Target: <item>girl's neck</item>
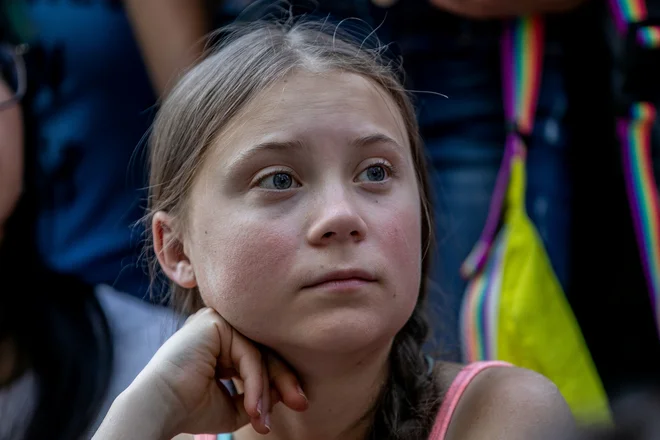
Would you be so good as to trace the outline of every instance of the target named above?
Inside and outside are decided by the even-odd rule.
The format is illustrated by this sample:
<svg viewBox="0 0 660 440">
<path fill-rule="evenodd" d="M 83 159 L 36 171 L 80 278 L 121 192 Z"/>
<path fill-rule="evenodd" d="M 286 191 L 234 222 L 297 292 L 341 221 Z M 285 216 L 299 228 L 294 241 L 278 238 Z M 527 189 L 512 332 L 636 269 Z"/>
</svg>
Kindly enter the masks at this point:
<svg viewBox="0 0 660 440">
<path fill-rule="evenodd" d="M 280 403 L 275 407 L 271 416 L 272 433 L 268 437 L 272 440 L 363 440 L 372 423 L 370 411 L 374 406 L 380 394 L 388 373 L 388 361 L 391 343 L 371 350 L 365 350 L 350 356 L 338 356 L 333 359 L 314 360 L 312 364 L 299 362 L 289 356 L 285 357 L 299 375 L 305 393 L 309 400 L 309 407 L 305 412 L 299 413 L 289 409 Z M 260 438 L 248 425 L 236 434 L 236 440 L 250 440 Z"/>
</svg>

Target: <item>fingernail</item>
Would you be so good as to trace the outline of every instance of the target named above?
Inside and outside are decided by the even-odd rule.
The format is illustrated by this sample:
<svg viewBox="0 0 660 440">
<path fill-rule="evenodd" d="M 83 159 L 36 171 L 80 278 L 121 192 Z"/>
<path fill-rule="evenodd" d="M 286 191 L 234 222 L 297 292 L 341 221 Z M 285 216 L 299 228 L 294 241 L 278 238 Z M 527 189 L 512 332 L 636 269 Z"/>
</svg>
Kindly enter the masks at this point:
<svg viewBox="0 0 660 440">
<path fill-rule="evenodd" d="M 298 393 L 308 402 L 307 396 L 305 394 L 299 384 L 297 387 L 297 389 Z"/>
<path fill-rule="evenodd" d="M 270 418 L 270 413 L 267 413 L 264 418 L 264 424 L 268 431 L 271 431 Z"/>
<path fill-rule="evenodd" d="M 260 416 L 262 415 L 262 400 L 260 397 L 257 403 L 257 411 Z"/>
</svg>

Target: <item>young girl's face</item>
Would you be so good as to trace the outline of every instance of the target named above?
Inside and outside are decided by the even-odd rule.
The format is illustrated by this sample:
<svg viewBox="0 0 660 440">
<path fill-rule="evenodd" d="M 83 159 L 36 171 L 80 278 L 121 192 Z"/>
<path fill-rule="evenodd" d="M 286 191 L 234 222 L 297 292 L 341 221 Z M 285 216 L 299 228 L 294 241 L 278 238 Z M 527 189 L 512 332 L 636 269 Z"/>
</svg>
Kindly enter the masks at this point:
<svg viewBox="0 0 660 440">
<path fill-rule="evenodd" d="M 384 90 L 361 76 L 345 73 L 294 73 L 257 97 L 217 139 L 193 188 L 186 220 L 184 250 L 190 261 L 195 279 L 205 303 L 216 310 L 233 326 L 250 339 L 276 349 L 297 348 L 332 351 L 350 351 L 390 341 L 410 317 L 417 300 L 421 273 L 421 240 L 420 197 L 408 139 L 400 112 Z"/>
</svg>

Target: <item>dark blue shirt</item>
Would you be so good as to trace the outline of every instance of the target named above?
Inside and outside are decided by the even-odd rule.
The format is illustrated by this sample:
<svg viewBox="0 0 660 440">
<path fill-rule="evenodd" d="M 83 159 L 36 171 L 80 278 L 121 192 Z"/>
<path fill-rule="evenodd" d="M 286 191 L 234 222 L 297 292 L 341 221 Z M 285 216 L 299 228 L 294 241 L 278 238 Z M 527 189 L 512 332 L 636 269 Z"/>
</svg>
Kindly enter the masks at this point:
<svg viewBox="0 0 660 440">
<path fill-rule="evenodd" d="M 35 32 L 27 62 L 30 81 L 30 97 L 27 107 L 31 124 L 37 131 L 35 142 L 39 209 L 36 234 L 38 249 L 48 268 L 61 273 L 73 274 L 92 284 L 104 283 L 141 297 L 146 294 L 149 281 L 144 269 L 137 264 L 142 245 L 143 229 L 135 226 L 144 214 L 146 191 L 146 170 L 144 150 L 137 150 L 152 120 L 155 98 L 129 23 L 120 1 L 102 0 L 34 0 L 27 2 L 27 13 Z"/>
</svg>

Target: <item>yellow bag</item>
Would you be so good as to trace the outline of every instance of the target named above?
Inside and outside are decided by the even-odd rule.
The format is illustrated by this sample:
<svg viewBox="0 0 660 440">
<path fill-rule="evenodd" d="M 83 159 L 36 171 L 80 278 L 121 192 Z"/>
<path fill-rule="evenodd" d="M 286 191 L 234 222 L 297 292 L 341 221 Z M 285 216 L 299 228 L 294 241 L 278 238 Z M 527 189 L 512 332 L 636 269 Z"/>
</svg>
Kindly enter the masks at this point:
<svg viewBox="0 0 660 440">
<path fill-rule="evenodd" d="M 525 209 L 526 176 L 525 171 L 526 147 L 523 139 L 531 133 L 536 103 L 536 91 L 519 94 L 516 89 L 526 84 L 538 87 L 538 81 L 523 81 L 516 73 L 529 76 L 535 72 L 539 77 L 542 54 L 542 21 L 538 18 L 522 19 L 508 29 L 503 38 L 503 64 L 517 62 L 514 52 L 518 51 L 518 58 L 524 55 L 527 65 L 537 63 L 529 69 L 517 69 L 513 72 L 504 66 L 505 78 L 505 104 L 508 120 L 513 122 L 507 140 L 505 155 L 484 234 L 462 268 L 463 275 L 469 278 L 461 318 L 464 358 L 470 362 L 481 360 L 502 360 L 540 373 L 555 382 L 579 422 L 611 422 L 611 414 L 605 391 L 579 327 L 552 268 L 540 238 Z"/>
<path fill-rule="evenodd" d="M 521 156 L 513 159 L 504 224 L 499 232 L 486 265 L 470 282 L 464 304 L 463 325 L 465 356 L 468 361 L 492 359 L 503 360 L 541 373 L 556 384 L 578 420 L 584 422 L 609 422 L 611 418 L 607 398 L 601 382 L 574 316 L 551 266 L 540 238 L 524 209 L 525 164 Z M 484 343 L 479 333 L 486 334 L 490 341 Z"/>
</svg>

